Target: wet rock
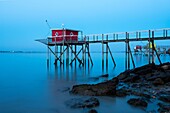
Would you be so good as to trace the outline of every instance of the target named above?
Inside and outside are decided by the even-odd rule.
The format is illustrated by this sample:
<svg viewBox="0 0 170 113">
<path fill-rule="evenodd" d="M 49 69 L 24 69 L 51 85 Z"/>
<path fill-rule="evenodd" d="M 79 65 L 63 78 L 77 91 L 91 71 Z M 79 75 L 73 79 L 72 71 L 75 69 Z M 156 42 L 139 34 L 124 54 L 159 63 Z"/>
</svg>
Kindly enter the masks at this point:
<svg viewBox="0 0 170 113">
<path fill-rule="evenodd" d="M 154 71 L 152 70 L 156 68 L 155 64 L 147 64 L 149 65 L 145 65 L 134 69 L 133 72 L 138 75 L 144 75 L 150 73 L 152 73 Z"/>
<path fill-rule="evenodd" d="M 133 75 L 131 78 L 131 82 L 133 83 L 138 81 L 139 79 L 140 81 L 140 76 L 138 75 Z"/>
<path fill-rule="evenodd" d="M 166 104 L 158 103 L 159 109 L 157 110 L 161 113 L 169 113 L 170 111 L 170 104 Z"/>
<path fill-rule="evenodd" d="M 140 88 L 141 87 L 141 83 L 134 83 L 130 85 L 132 86 L 130 87 L 135 88 Z"/>
<path fill-rule="evenodd" d="M 113 78 L 113 79 L 106 82 L 104 82 L 96 84 L 91 85 L 87 84 L 77 85 L 73 86 L 72 91 L 71 89 L 70 93 L 75 94 L 83 95 L 94 96 L 112 96 L 116 94 L 116 87 L 118 83 L 118 78 L 117 77 Z"/>
<path fill-rule="evenodd" d="M 99 77 L 90 77 L 89 80 L 94 81 L 98 81 L 99 79 Z"/>
<path fill-rule="evenodd" d="M 99 113 L 94 109 L 92 109 L 87 112 L 89 113 Z"/>
<path fill-rule="evenodd" d="M 143 107 L 147 107 L 147 102 L 144 100 L 139 98 L 135 99 L 137 98 L 133 98 L 129 100 L 128 99 L 127 103 L 134 106 Z"/>
<path fill-rule="evenodd" d="M 57 91 L 64 92 L 70 91 L 70 88 L 69 87 L 65 87 L 61 89 L 57 89 L 59 90 Z"/>
<path fill-rule="evenodd" d="M 136 91 L 132 90 L 131 93 L 132 94 L 137 96 L 144 97 L 148 99 L 152 98 L 151 97 L 150 95 L 145 93 L 146 92 L 140 91 Z"/>
<path fill-rule="evenodd" d="M 98 99 L 93 97 L 89 97 L 91 98 L 76 98 L 66 101 L 65 103 L 68 107 L 73 108 L 92 108 L 98 106 L 100 105 L 98 104 L 100 104 Z"/>
<path fill-rule="evenodd" d="M 109 75 L 110 74 L 105 74 L 98 77 L 106 77 L 106 79 Z"/>
<path fill-rule="evenodd" d="M 153 83 L 155 86 L 162 85 L 164 84 L 164 81 L 160 78 L 158 78 L 154 80 Z"/>
<path fill-rule="evenodd" d="M 124 72 L 119 74 L 118 77 L 119 80 L 123 80 L 127 78 L 128 76 L 129 78 L 130 72 L 129 70 L 128 70 Z"/>
<path fill-rule="evenodd" d="M 169 69 L 169 65 L 165 65 L 161 66 L 161 68 L 165 70 Z"/>
<path fill-rule="evenodd" d="M 161 95 L 159 98 L 159 100 L 166 102 L 169 102 L 170 104 L 170 95 Z"/>
<path fill-rule="evenodd" d="M 123 88 L 116 91 L 116 96 L 119 97 L 123 97 L 127 96 L 128 92 L 127 94 L 128 91 L 125 89 Z"/>
<path fill-rule="evenodd" d="M 170 56 L 170 47 L 166 52 L 166 54 L 169 54 Z"/>
</svg>

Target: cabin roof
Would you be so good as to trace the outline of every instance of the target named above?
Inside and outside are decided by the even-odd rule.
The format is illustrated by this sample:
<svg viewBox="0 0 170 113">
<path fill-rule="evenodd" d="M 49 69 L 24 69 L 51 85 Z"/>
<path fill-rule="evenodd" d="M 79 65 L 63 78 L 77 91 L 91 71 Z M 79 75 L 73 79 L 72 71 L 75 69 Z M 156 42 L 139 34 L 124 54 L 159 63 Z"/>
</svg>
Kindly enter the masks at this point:
<svg viewBox="0 0 170 113">
<path fill-rule="evenodd" d="M 64 28 L 65 29 L 61 28 L 53 28 L 50 30 L 62 30 L 75 31 L 80 32 L 80 30 L 76 30 Z"/>
</svg>

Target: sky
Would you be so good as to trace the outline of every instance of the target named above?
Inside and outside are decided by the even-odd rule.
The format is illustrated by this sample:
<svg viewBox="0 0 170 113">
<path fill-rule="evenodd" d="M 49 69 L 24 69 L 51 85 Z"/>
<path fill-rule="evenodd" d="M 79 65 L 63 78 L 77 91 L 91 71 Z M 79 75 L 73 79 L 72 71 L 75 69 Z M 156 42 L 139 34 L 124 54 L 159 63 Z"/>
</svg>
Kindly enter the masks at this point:
<svg viewBox="0 0 170 113">
<path fill-rule="evenodd" d="M 63 23 L 65 28 L 82 30 L 84 34 L 90 34 L 116 32 L 124 32 L 129 31 L 144 30 L 164 28 L 170 28 L 170 10 L 169 3 L 170 5 L 170 0 L 0 0 L 0 50 L 30 50 L 41 51 L 46 50 L 46 46 L 40 43 L 35 41 L 35 39 L 39 39 L 46 38 L 50 30 L 45 21 L 47 20 L 52 28 L 60 28 Z"/>
</svg>

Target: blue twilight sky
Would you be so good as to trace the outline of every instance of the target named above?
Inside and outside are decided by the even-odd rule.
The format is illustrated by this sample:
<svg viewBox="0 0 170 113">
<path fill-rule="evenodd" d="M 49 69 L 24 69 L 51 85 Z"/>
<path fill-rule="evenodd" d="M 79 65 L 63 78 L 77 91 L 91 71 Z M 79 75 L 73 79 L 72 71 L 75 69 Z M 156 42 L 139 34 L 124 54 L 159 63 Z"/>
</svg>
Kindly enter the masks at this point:
<svg viewBox="0 0 170 113">
<path fill-rule="evenodd" d="M 82 31 L 86 34 L 102 33 L 128 31 L 142 30 L 162 28 L 170 28 L 170 10 L 169 3 L 170 5 L 170 0 L 0 0 L 0 50 L 45 50 L 46 47 L 40 43 L 33 41 L 36 39 L 42 38 L 46 38 L 49 31 L 49 29 L 45 21 L 47 19 L 50 25 L 55 28 L 60 28 L 63 22 L 66 28 L 83 30 Z"/>
</svg>

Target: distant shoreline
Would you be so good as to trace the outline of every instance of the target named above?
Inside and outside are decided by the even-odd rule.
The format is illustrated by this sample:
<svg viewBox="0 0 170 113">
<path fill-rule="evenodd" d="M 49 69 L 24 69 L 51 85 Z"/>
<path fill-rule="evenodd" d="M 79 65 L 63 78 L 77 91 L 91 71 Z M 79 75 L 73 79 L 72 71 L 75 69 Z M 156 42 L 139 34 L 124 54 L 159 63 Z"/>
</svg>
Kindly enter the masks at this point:
<svg viewBox="0 0 170 113">
<path fill-rule="evenodd" d="M 47 52 L 41 51 L 0 51 L 0 53 L 45 53 Z"/>
</svg>

